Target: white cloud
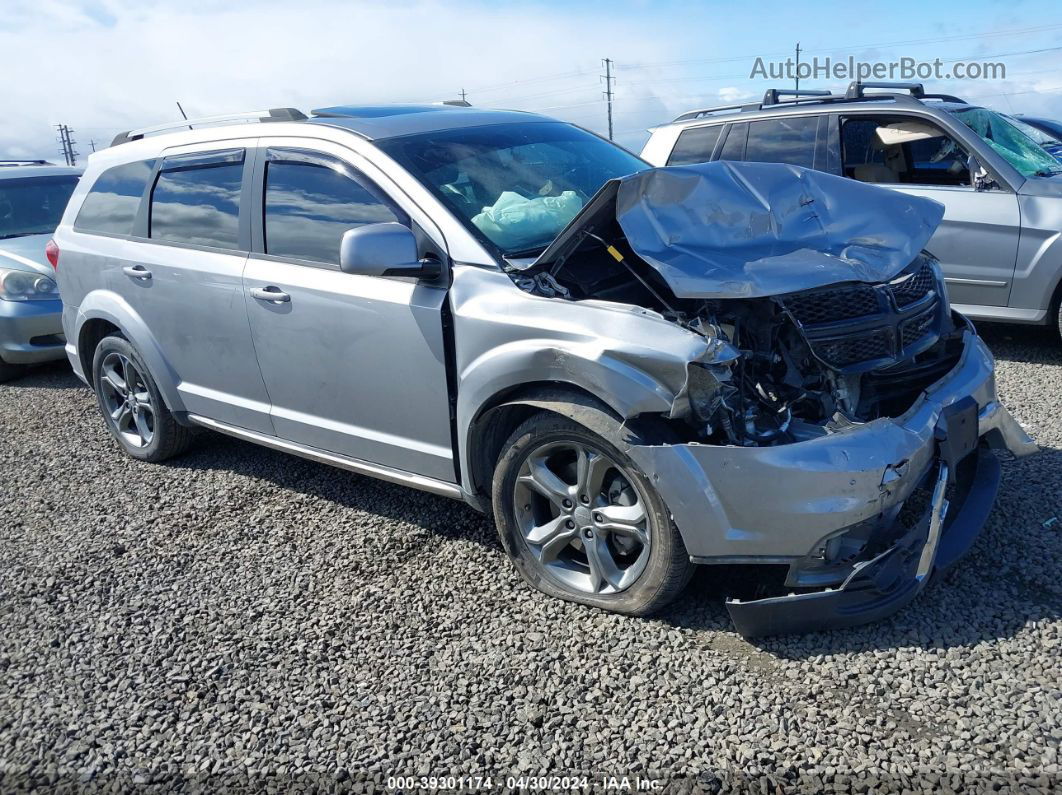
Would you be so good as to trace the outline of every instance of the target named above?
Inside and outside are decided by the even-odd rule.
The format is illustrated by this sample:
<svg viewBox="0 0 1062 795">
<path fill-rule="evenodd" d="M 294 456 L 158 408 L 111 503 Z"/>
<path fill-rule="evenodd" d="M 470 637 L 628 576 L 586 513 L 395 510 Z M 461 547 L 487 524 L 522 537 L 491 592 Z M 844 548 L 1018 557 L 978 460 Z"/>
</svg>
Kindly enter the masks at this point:
<svg viewBox="0 0 1062 795">
<path fill-rule="evenodd" d="M 292 106 L 304 109 L 335 104 L 435 101 L 454 97 L 462 86 L 469 89 L 472 103 L 537 109 L 603 130 L 605 119 L 599 79 L 600 57 L 649 62 L 667 60 L 684 44 L 668 22 L 653 23 L 653 15 L 608 15 L 576 8 L 482 4 L 467 0 L 450 3 L 315 0 L 226 3 L 192 0 L 183 3 L 140 0 L 17 0 L 0 23 L 0 65 L 4 73 L 5 120 L 0 130 L 0 156 L 55 155 L 55 122 L 73 126 L 83 154 L 91 138 L 104 145 L 119 130 L 171 120 L 178 116 L 175 101 L 180 100 L 189 114 L 200 115 L 263 107 Z M 631 94 L 628 108 L 617 107 L 617 130 L 666 120 L 667 112 L 646 122 L 637 111 L 644 100 L 660 111 L 662 104 L 651 95 Z M 698 29 L 699 43 L 687 42 L 696 51 L 710 45 Z M 565 73 L 563 80 L 541 79 Z"/>
</svg>

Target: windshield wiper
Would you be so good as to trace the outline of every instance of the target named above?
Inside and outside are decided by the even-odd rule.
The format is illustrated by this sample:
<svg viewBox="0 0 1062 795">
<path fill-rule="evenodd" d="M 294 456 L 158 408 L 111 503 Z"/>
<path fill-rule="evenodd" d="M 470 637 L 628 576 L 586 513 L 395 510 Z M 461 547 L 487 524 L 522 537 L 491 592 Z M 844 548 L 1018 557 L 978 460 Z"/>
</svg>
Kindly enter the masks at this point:
<svg viewBox="0 0 1062 795">
<path fill-rule="evenodd" d="M 7 239 L 30 235 L 33 234 L 38 234 L 31 232 L 16 232 L 14 233 L 0 234 L 0 239 Z"/>
</svg>

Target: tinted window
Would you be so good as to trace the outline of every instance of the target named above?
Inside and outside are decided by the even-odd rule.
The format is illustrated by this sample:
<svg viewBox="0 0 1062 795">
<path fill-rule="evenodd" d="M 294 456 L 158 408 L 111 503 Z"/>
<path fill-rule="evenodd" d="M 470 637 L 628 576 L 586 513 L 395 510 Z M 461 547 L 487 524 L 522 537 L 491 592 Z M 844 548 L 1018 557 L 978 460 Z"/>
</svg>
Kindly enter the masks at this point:
<svg viewBox="0 0 1062 795">
<path fill-rule="evenodd" d="M 239 202 L 243 171 L 243 153 L 239 152 L 166 158 L 153 190 L 150 211 L 150 238 L 228 249 L 239 248 Z"/>
<path fill-rule="evenodd" d="M 318 163 L 272 160 L 267 163 L 265 197 L 265 249 L 268 254 L 338 264 L 341 237 L 345 231 L 367 224 L 398 221 L 405 223 L 390 207 L 351 176 L 338 170 Z"/>
<path fill-rule="evenodd" d="M 679 165 L 706 162 L 710 160 L 717 141 L 723 128 L 722 124 L 713 126 L 687 129 L 680 134 L 668 162 L 668 165 Z"/>
<path fill-rule="evenodd" d="M 745 145 L 748 129 L 748 123 L 734 124 L 730 128 L 719 156 L 720 160 L 742 160 L 744 155 Z"/>
<path fill-rule="evenodd" d="M 74 224 L 75 230 L 127 235 L 132 233 L 141 198 L 155 165 L 154 159 L 130 163 L 108 169 L 99 176 L 86 196 Z"/>
<path fill-rule="evenodd" d="M 78 179 L 75 175 L 15 178 L 0 179 L 0 239 L 35 234 L 45 234 L 54 231 L 60 220 Z"/>
<path fill-rule="evenodd" d="M 815 145 L 818 122 L 817 117 L 794 117 L 750 122 L 747 144 L 744 159 L 750 161 L 790 164 L 810 168 L 814 166 Z"/>
</svg>

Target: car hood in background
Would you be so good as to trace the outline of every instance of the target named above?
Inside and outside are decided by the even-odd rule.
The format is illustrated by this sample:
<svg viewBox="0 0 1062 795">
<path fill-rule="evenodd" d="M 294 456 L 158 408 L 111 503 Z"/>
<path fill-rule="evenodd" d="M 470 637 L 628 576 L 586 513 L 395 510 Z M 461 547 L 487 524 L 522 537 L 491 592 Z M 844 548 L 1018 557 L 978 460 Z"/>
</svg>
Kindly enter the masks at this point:
<svg viewBox="0 0 1062 795">
<path fill-rule="evenodd" d="M 14 269 L 35 272 L 54 278 L 55 272 L 47 260 L 45 254 L 45 247 L 51 236 L 50 234 L 34 234 L 4 239 L 0 239 L 0 266 Z"/>
<path fill-rule="evenodd" d="M 776 295 L 848 281 L 883 282 L 899 274 L 925 246 L 943 217 L 944 208 L 938 202 L 790 165 L 718 161 L 699 165 L 648 169 L 607 183 L 534 263 L 543 266 L 567 259 L 590 233 L 606 238 L 617 220 L 632 250 L 661 275 L 677 297 L 684 298 L 725 298 Z"/>
</svg>

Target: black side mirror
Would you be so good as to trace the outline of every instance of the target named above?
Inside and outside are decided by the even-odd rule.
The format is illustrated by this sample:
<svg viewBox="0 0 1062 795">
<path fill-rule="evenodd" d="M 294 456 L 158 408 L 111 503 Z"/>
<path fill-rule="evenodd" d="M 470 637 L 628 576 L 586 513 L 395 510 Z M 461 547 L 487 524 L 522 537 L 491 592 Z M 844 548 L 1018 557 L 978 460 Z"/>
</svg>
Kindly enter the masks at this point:
<svg viewBox="0 0 1062 795">
<path fill-rule="evenodd" d="M 435 259 L 418 259 L 415 235 L 408 227 L 393 221 L 366 225 L 348 230 L 343 234 L 340 251 L 340 269 L 346 273 L 374 276 L 407 276 L 428 279 L 437 278 L 441 272 L 441 264 Z"/>
</svg>

